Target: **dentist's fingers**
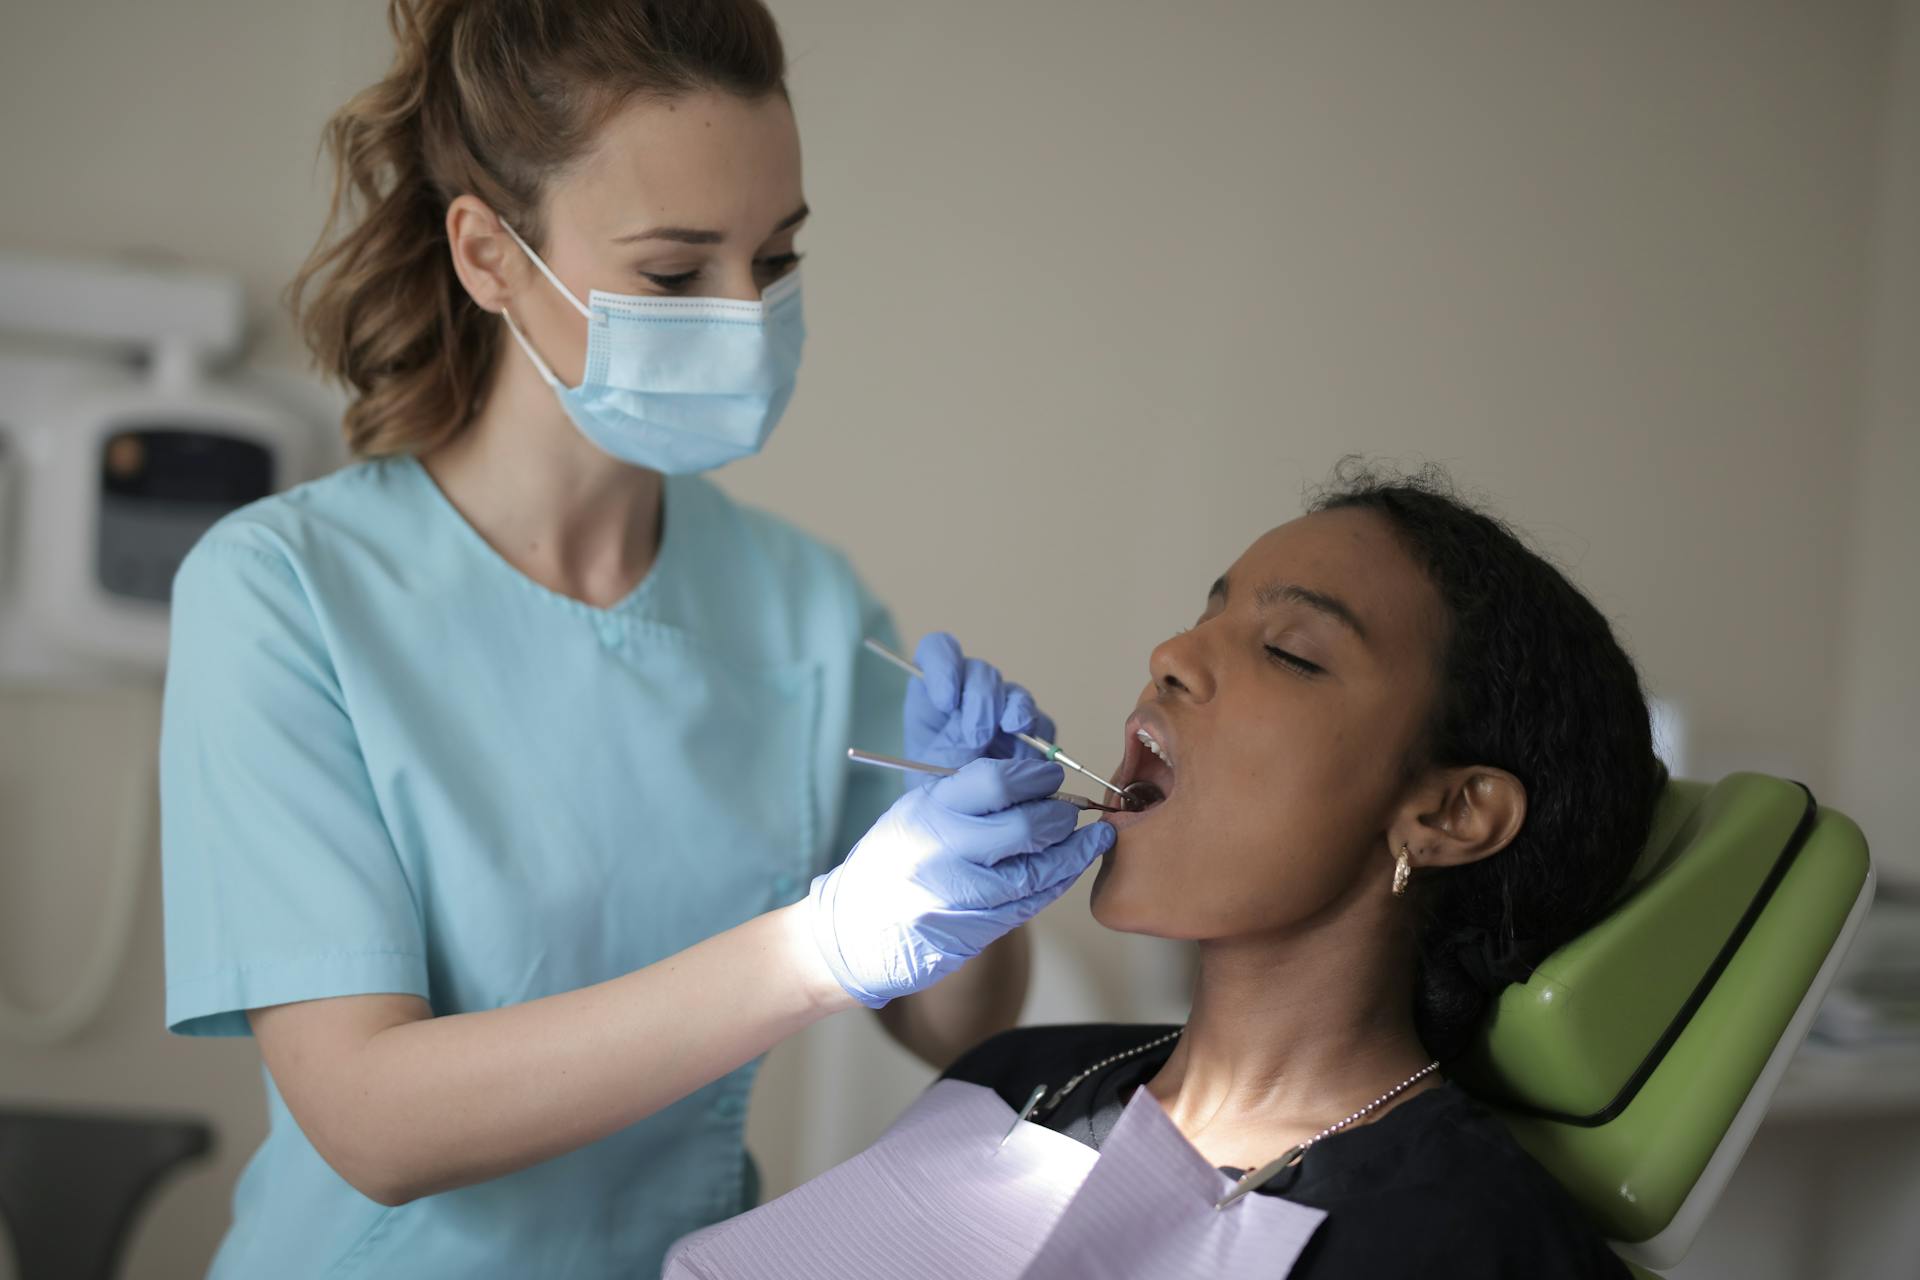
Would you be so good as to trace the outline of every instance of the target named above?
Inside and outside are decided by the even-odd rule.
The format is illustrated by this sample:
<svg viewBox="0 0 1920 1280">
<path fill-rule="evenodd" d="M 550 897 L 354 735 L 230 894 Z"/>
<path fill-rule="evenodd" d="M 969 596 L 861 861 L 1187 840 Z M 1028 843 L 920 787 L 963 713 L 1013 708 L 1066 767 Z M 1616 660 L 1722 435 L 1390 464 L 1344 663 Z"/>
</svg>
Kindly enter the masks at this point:
<svg viewBox="0 0 1920 1280">
<path fill-rule="evenodd" d="M 1023 686 L 1009 683 L 999 729 L 1008 738 L 1001 746 L 1006 754 L 1015 758 L 1042 758 L 1040 750 L 1014 736 L 1020 734 L 1028 734 L 1050 742 L 1055 741 L 1056 731 L 1054 720 L 1039 709 L 1032 696 Z"/>
<path fill-rule="evenodd" d="M 949 716 L 961 705 L 961 695 L 964 655 L 958 640 L 951 633 L 935 632 L 924 636 L 915 650 L 914 663 L 922 670 L 924 689 L 932 709 Z"/>
<path fill-rule="evenodd" d="M 945 807 L 961 814 L 982 816 L 1048 797 L 1060 789 L 1065 779 L 1064 769 L 1056 764 L 1039 760 L 1008 760 L 978 759 L 964 766 L 956 773 L 933 784 L 930 795 Z M 1063 802 L 1051 802 L 1071 810 Z"/>
<path fill-rule="evenodd" d="M 1004 713 L 1006 687 L 998 671 L 991 665 L 980 659 L 966 659 L 959 712 L 948 724 L 948 732 L 954 745 L 973 751 L 984 751 L 992 742 Z"/>
<path fill-rule="evenodd" d="M 1100 857 L 1113 847 L 1117 834 L 1112 826 L 1104 822 L 1096 822 L 1083 827 L 1050 846 L 1016 858 L 1009 858 L 996 865 L 995 870 L 1008 876 L 1009 889 L 1017 889 L 1023 906 L 1030 905 L 1033 915 L 1059 897 Z"/>
</svg>

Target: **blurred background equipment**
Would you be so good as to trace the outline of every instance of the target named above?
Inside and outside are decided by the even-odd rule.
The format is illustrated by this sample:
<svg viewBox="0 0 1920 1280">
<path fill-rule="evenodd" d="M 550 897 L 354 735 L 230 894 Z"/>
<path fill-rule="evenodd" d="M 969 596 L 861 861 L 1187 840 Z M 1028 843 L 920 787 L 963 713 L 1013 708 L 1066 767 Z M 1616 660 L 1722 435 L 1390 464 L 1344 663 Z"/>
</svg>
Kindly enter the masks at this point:
<svg viewBox="0 0 1920 1280">
<path fill-rule="evenodd" d="M 1844 975 L 1823 1004 L 1810 1033 L 1810 1048 L 1818 1059 L 1842 1058 L 1851 1051 L 1898 1050 L 1920 1055 L 1920 895 L 1910 890 L 1883 897 L 1869 916 Z"/>
<path fill-rule="evenodd" d="M 0 254 L 0 729 L 0 890 L 10 934 L 35 934 L 33 921 L 50 922 L 69 940 L 38 939 L 61 953 L 57 976 L 35 1000 L 8 969 L 19 949 L 0 952 L 0 1053 L 60 1048 L 84 1037 L 121 988 L 148 869 L 157 856 L 154 758 L 172 576 L 200 534 L 229 511 L 316 472 L 326 457 L 323 430 L 293 406 L 217 371 L 240 353 L 246 329 L 243 291 L 234 277 Z M 21 1280 L 108 1280 L 127 1244 L 140 1207 L 173 1167 L 209 1151 L 213 1130 L 204 1120 L 42 1107 L 0 1107 L 0 1218 Z"/>
<path fill-rule="evenodd" d="M 20 1280 L 111 1280 L 117 1273 L 136 1213 L 158 1183 L 176 1165 L 204 1154 L 211 1144 L 211 1130 L 204 1122 L 0 1108 L 0 1217 L 10 1229 Z"/>
<path fill-rule="evenodd" d="M 164 665 L 167 600 L 173 571 L 201 533 L 225 513 L 312 473 L 321 456 L 318 428 L 256 390 L 222 382 L 208 369 L 238 355 L 245 330 L 244 298 L 239 279 L 0 254 L 0 335 L 25 342 L 0 353 L 0 583 L 6 584 L 0 629 L 0 676 L 45 676 L 112 665 L 155 673 Z"/>
</svg>

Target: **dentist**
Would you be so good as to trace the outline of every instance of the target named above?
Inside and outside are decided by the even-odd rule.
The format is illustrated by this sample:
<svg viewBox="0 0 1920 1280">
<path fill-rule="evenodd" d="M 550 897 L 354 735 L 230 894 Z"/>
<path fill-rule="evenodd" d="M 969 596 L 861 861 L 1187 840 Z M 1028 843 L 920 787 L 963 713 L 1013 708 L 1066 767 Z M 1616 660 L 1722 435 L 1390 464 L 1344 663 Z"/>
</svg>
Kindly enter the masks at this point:
<svg viewBox="0 0 1920 1280">
<path fill-rule="evenodd" d="M 903 690 L 859 643 L 892 627 L 841 556 L 784 523 L 735 504 L 699 474 L 759 450 L 792 394 L 804 336 L 796 239 L 807 214 L 780 36 L 759 0 L 391 0 L 395 63 L 327 126 L 337 190 L 327 231 L 290 293 L 317 362 L 353 392 L 344 427 L 357 465 L 235 513 L 209 533 L 179 571 L 162 747 L 168 1022 L 182 1035 L 254 1035 L 264 1060 L 271 1131 L 240 1180 L 216 1276 L 629 1276 L 653 1273 L 670 1241 L 754 1203 L 742 1128 L 755 1061 L 782 1039 L 839 1010 L 867 1004 L 897 1041 L 936 1065 L 1017 1018 L 1028 955 L 1017 931 L 1111 845 L 1113 831 L 1050 799 L 1061 769 L 1020 755 L 1010 733 L 1052 731 L 1029 696 L 941 635 L 923 642 L 905 699 L 904 750 L 961 772 L 901 796 L 886 775 L 849 775 L 844 748 L 899 740 Z"/>
</svg>

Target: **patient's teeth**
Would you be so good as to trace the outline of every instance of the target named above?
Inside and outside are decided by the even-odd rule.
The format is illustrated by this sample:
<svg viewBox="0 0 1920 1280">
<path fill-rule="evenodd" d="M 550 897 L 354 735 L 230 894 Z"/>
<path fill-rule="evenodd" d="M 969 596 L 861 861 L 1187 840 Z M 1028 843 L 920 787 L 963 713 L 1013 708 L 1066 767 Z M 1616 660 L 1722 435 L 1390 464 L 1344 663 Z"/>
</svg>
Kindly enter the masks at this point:
<svg viewBox="0 0 1920 1280">
<path fill-rule="evenodd" d="M 1174 764 L 1165 749 L 1145 729 L 1136 729 L 1136 738 L 1155 756 L 1170 767 Z"/>
</svg>

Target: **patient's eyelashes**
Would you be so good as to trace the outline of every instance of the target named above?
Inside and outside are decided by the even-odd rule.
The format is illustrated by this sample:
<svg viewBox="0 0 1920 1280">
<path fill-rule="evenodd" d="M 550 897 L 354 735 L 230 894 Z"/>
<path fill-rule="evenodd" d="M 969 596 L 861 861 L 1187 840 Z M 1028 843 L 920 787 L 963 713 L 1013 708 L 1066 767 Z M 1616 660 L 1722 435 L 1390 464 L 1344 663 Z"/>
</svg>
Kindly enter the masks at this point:
<svg viewBox="0 0 1920 1280">
<path fill-rule="evenodd" d="M 1309 676 L 1324 674 L 1324 668 L 1276 646 L 1266 645 L 1265 649 L 1270 658 L 1282 665 L 1302 675 Z"/>
</svg>

